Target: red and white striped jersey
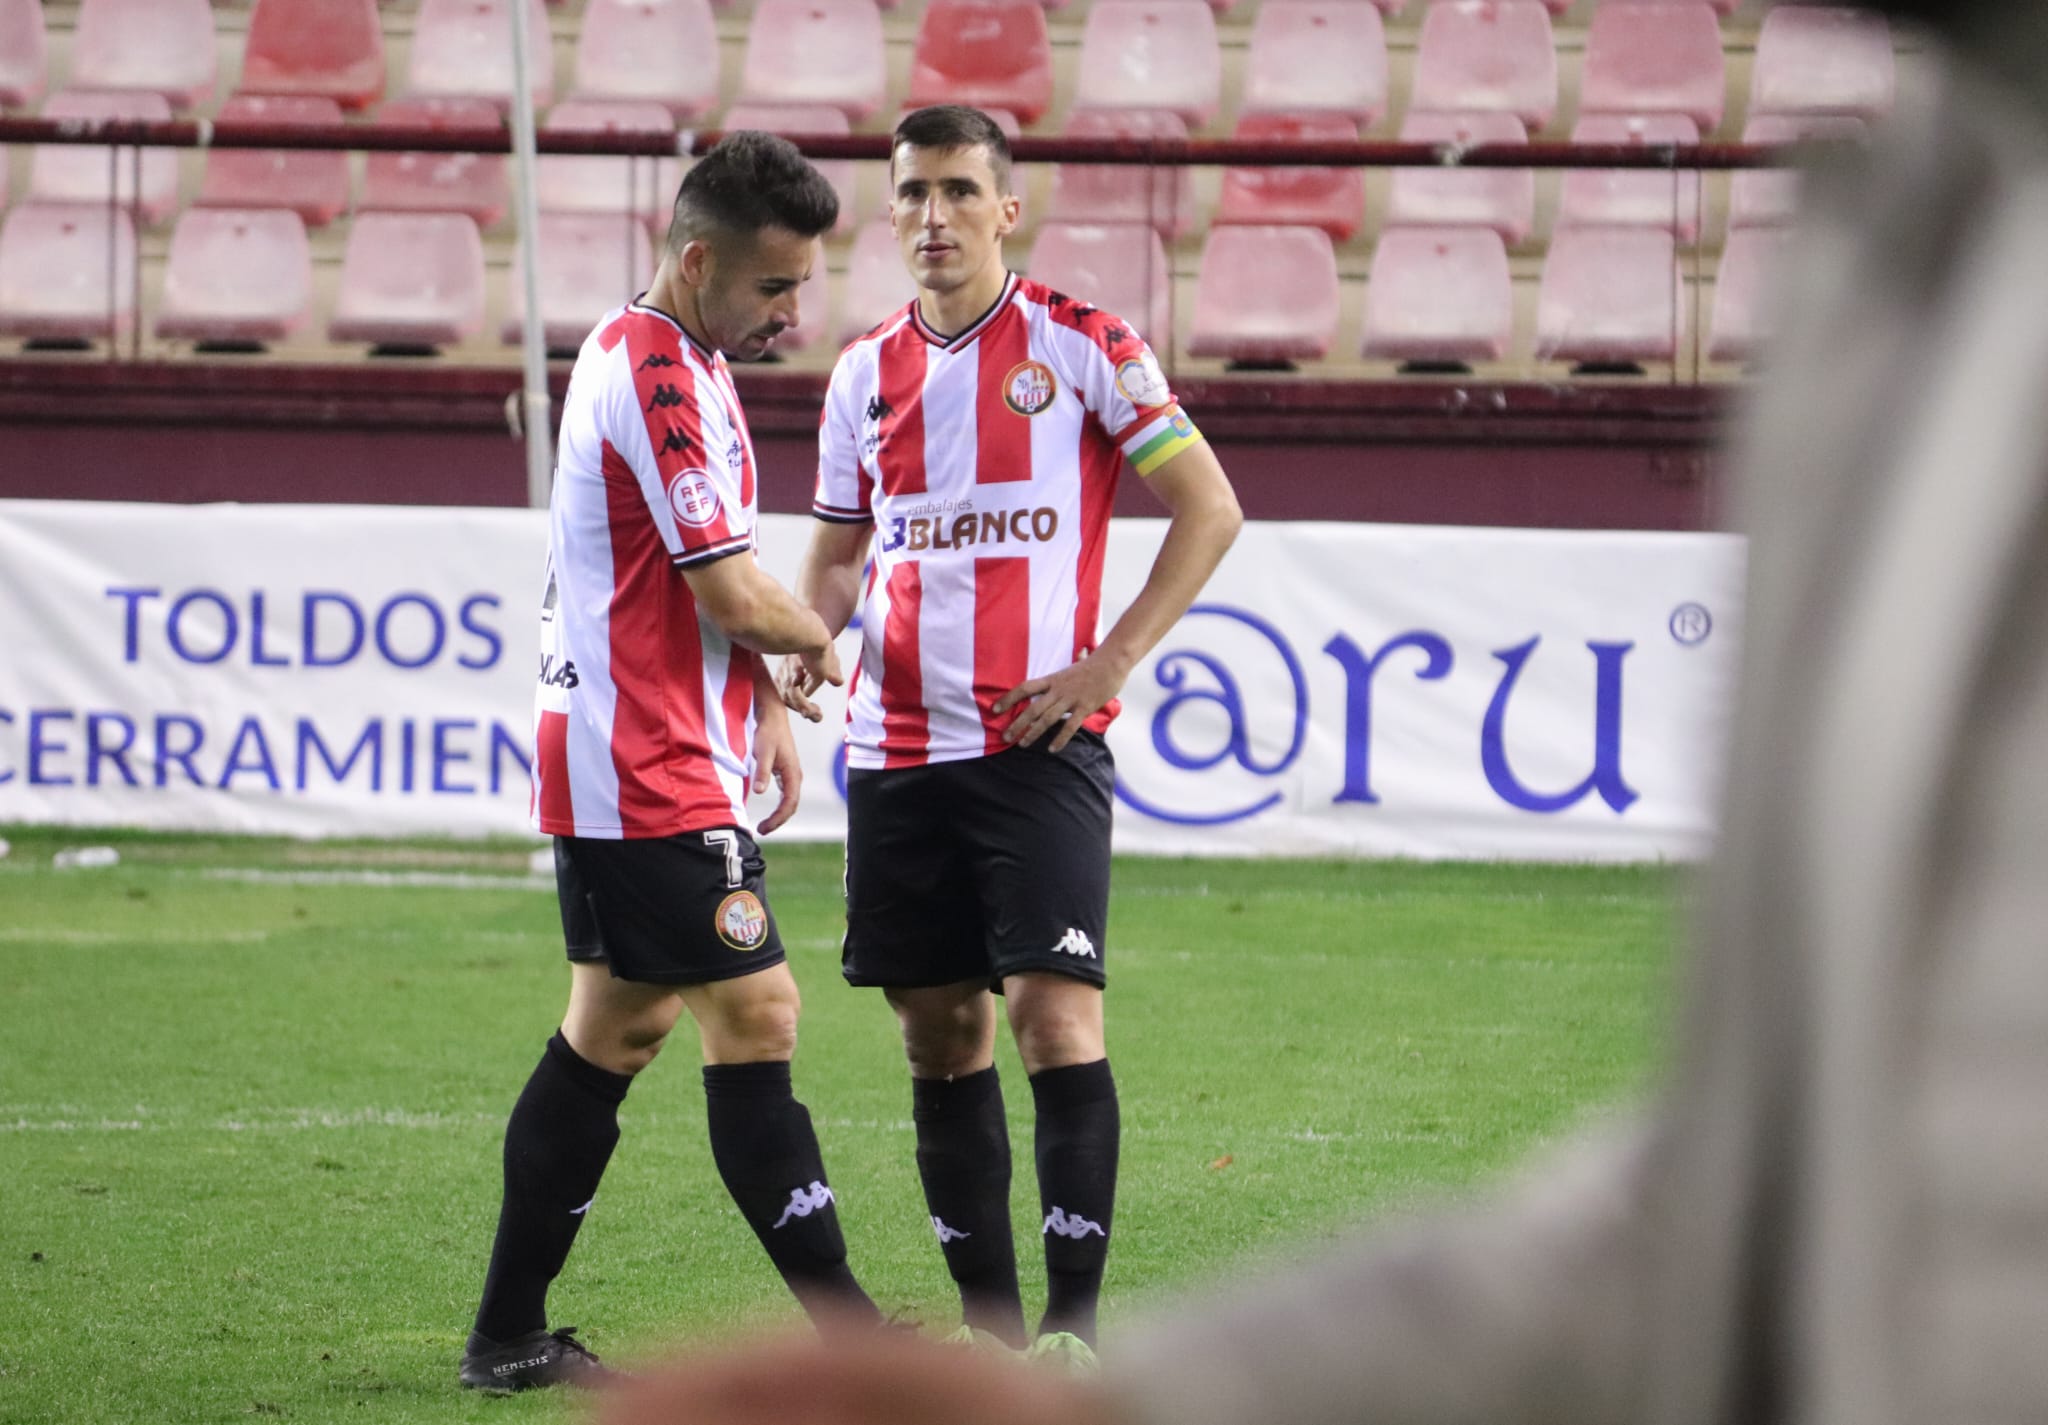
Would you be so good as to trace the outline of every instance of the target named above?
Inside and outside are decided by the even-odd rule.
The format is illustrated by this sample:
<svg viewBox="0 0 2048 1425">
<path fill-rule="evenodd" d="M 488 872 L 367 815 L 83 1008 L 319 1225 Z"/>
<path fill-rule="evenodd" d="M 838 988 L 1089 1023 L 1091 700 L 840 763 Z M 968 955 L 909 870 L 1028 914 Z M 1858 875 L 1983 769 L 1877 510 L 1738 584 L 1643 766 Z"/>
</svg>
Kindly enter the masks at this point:
<svg viewBox="0 0 2048 1425">
<path fill-rule="evenodd" d="M 733 643 L 703 614 L 680 571 L 755 547 L 757 490 L 750 438 L 725 360 L 701 347 L 669 316 L 636 302 L 607 315 L 585 341 L 573 369 L 564 407 L 551 505 L 548 578 L 542 611 L 531 819 L 541 833 L 603 838 L 650 838 L 721 825 L 752 826 L 743 806 L 753 744 L 756 654 Z"/>
<path fill-rule="evenodd" d="M 993 704 L 1016 684 L 1064 668 L 1097 645 L 1103 555 L 1113 498 L 1124 460 L 1146 475 L 1199 440 L 1146 343 L 1116 317 L 1013 274 L 989 314 L 955 337 L 943 338 L 923 323 L 915 302 L 847 348 L 833 371 L 822 421 L 815 515 L 828 521 L 875 523 L 874 557 L 863 599 L 863 647 L 848 695 L 848 760 L 855 767 L 893 767 L 978 757 L 1005 748 Z M 1085 724 L 1099 732 L 1117 713 L 1113 702 Z"/>
</svg>

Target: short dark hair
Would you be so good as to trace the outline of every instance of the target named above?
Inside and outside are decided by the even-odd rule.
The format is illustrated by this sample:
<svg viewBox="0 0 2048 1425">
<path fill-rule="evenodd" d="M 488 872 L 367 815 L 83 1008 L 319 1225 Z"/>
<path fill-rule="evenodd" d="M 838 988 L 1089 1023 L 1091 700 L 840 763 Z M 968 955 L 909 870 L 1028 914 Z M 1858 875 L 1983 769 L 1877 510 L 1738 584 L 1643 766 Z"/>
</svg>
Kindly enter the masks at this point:
<svg viewBox="0 0 2048 1425">
<path fill-rule="evenodd" d="M 903 117 L 894 130 L 891 147 L 892 167 L 895 150 L 902 145 L 945 151 L 982 146 L 987 152 L 999 195 L 1011 192 L 1011 153 L 1007 137 L 993 117 L 971 106 L 946 104 L 917 109 Z"/>
<path fill-rule="evenodd" d="M 840 207 L 833 187 L 789 140 L 759 131 L 741 130 L 729 133 L 690 168 L 679 187 L 667 237 L 669 251 L 680 251 L 688 242 L 711 234 L 750 235 L 770 226 L 779 226 L 805 237 L 818 237 L 836 225 Z"/>
</svg>

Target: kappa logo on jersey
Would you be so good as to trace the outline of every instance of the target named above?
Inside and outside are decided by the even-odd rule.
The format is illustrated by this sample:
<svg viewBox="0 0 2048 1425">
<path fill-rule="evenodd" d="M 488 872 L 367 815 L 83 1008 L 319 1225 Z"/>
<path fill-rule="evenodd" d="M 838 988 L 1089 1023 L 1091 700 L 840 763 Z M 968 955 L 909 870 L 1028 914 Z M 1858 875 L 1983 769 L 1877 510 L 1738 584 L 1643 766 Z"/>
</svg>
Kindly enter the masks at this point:
<svg viewBox="0 0 2048 1425">
<path fill-rule="evenodd" d="M 658 454 L 663 455 L 673 454 L 686 456 L 694 449 L 695 442 L 680 429 L 671 427 L 667 432 Z"/>
<path fill-rule="evenodd" d="M 662 383 L 656 387 L 646 409 L 650 413 L 658 409 L 666 409 L 678 407 L 684 404 L 685 398 L 678 387 Z"/>
<path fill-rule="evenodd" d="M 1016 414 L 1027 417 L 1036 416 L 1051 406 L 1057 395 L 1057 382 L 1050 368 L 1037 360 L 1026 360 L 1011 370 L 1004 380 L 1003 397 L 1006 404 Z"/>
<path fill-rule="evenodd" d="M 539 682 L 544 686 L 573 690 L 580 684 L 573 659 L 558 659 L 553 654 L 543 654 L 540 663 Z"/>
<path fill-rule="evenodd" d="M 865 411 L 865 420 L 871 424 L 876 424 L 895 413 L 893 407 L 882 396 L 878 394 L 870 398 Z"/>
<path fill-rule="evenodd" d="M 792 1190 L 791 1198 L 777 1222 L 772 1226 L 779 1230 L 793 1218 L 807 1218 L 815 1212 L 834 1204 L 836 1199 L 832 1190 L 821 1182 L 814 1180 L 807 1189 L 800 1187 Z"/>
<path fill-rule="evenodd" d="M 736 474 L 740 472 L 743 466 L 744 454 L 744 445 L 739 439 L 735 438 L 730 445 L 727 452 L 727 462 L 730 469 Z"/>
<path fill-rule="evenodd" d="M 1106 1231 L 1097 1223 L 1077 1214 L 1069 1215 L 1060 1206 L 1054 1206 L 1045 1220 L 1042 1235 L 1056 1235 L 1078 1241 L 1091 1233 L 1106 1238 Z"/>
<path fill-rule="evenodd" d="M 746 953 L 759 948 L 766 939 L 769 921 L 765 907 L 755 894 L 747 890 L 740 890 L 728 896 L 720 905 L 715 916 L 715 927 L 720 938 L 732 949 Z"/>
<path fill-rule="evenodd" d="M 1091 938 L 1080 928 L 1069 928 L 1062 937 L 1052 948 L 1054 953 L 1064 953 L 1078 957 L 1099 958 Z"/>
<path fill-rule="evenodd" d="M 883 547 L 884 553 L 905 549 L 912 552 L 939 551 L 978 546 L 1051 541 L 1060 529 L 1059 511 L 1047 506 L 1035 509 L 976 513 L 969 511 L 951 517 L 893 517 Z"/>
<path fill-rule="evenodd" d="M 877 394 L 870 399 L 865 410 L 865 423 L 862 438 L 863 455 L 871 457 L 877 452 L 881 443 L 880 423 L 885 419 L 894 416 L 896 412 L 889 402 Z"/>
<path fill-rule="evenodd" d="M 1152 352 L 1147 347 L 1140 356 L 1128 359 L 1117 366 L 1116 383 L 1119 391 L 1134 404 L 1141 407 L 1163 406 L 1171 400 L 1170 387 Z"/>
<path fill-rule="evenodd" d="M 1103 329 L 1103 340 L 1109 345 L 1113 346 L 1122 344 L 1132 339 L 1132 333 L 1126 328 L 1118 324 L 1113 323 Z"/>
<path fill-rule="evenodd" d="M 932 1215 L 931 1220 L 939 1241 L 943 1245 L 956 1241 L 968 1239 L 973 1234 L 950 1227 L 938 1215 Z"/>
<path fill-rule="evenodd" d="M 679 365 L 674 359 L 662 353 L 653 353 L 643 360 L 636 370 L 643 371 L 651 369 L 668 368 Z"/>
<path fill-rule="evenodd" d="M 670 482 L 668 489 L 669 502 L 677 520 L 692 528 L 706 528 L 720 516 L 722 507 L 718 493 L 707 472 L 700 468 L 691 468 L 678 473 Z"/>
</svg>

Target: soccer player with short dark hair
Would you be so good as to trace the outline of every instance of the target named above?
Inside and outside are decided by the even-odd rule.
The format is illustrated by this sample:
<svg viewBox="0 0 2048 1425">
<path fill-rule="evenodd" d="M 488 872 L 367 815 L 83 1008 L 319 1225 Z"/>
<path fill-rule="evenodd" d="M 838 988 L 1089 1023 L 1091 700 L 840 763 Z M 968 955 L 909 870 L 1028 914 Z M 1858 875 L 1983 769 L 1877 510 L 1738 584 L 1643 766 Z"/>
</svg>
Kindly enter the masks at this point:
<svg viewBox="0 0 2048 1425">
<path fill-rule="evenodd" d="M 1178 404 L 1148 344 L 1119 317 L 1007 271 L 1001 245 L 1019 218 L 1006 139 L 986 113 L 950 104 L 910 113 L 893 134 L 891 222 L 919 295 L 845 350 L 832 374 L 821 432 L 815 530 L 797 591 L 836 633 L 863 606 L 863 647 L 849 697 L 846 979 L 882 989 L 900 1020 L 913 1081 L 917 1158 L 934 1229 L 962 1296 L 965 1340 L 982 1331 L 1018 1347 L 1027 1341 L 1009 1218 L 1010 1159 L 1005 1112 L 993 1060 L 996 991 L 1002 993 L 1036 1106 L 1035 1153 L 1050 1288 L 1034 1351 L 1089 1361 L 1112 1219 L 1120 1125 L 1103 1024 L 1113 767 L 1103 736 L 1128 673 L 1183 614 L 1234 539 L 1242 518 L 1225 472 Z M 1128 462 L 1173 517 L 1142 593 L 1106 634 L 1098 636 L 1101 575 L 1114 490 Z M 779 681 L 789 706 L 816 720 L 817 670 L 787 660 Z"/>
<path fill-rule="evenodd" d="M 590 1208 L 618 1135 L 617 1108 L 687 1007 L 699 1030 L 712 1153 L 724 1183 L 786 1283 L 813 1317 L 872 1322 L 879 1314 L 852 1277 L 812 1122 L 790 1088 L 799 999 L 770 910 L 745 796 L 779 782 L 782 800 L 759 828 L 770 832 L 795 811 L 802 777 L 787 718 L 761 654 L 792 654 L 811 680 L 841 682 L 830 630 L 755 563 L 756 463 L 725 359 L 759 359 L 798 318 L 797 295 L 838 212 L 833 189 L 785 140 L 743 131 L 715 146 L 682 181 L 663 259 L 646 294 L 603 318 L 579 352 L 565 403 L 554 489 L 536 704 L 533 826 L 553 836 L 560 908 L 572 978 L 566 1015 L 511 1113 L 504 1145 L 504 1198 L 481 1304 L 459 1371 L 462 1385 L 499 1391 L 594 1379 L 603 1370 L 569 1330 L 549 1331 L 544 1301 Z"/>
</svg>

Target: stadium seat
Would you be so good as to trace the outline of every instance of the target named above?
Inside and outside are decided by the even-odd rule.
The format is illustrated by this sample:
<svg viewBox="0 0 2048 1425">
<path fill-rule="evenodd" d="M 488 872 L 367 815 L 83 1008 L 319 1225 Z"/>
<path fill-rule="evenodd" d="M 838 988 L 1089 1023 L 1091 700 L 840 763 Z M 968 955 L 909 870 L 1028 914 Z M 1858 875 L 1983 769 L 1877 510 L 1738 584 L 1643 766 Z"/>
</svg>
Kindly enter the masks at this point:
<svg viewBox="0 0 2048 1425">
<path fill-rule="evenodd" d="M 1171 347 L 1172 271 L 1157 231 L 1141 223 L 1099 225 L 1049 222 L 1041 227 L 1030 256 L 1029 275 L 1035 280 L 1080 301 L 1094 305 L 1140 327 L 1140 334 L 1164 349 Z"/>
<path fill-rule="evenodd" d="M 1742 7 L 1744 0 L 1708 0 L 1718 16 L 1725 17 L 1733 14 Z M 1672 4 L 1672 0 L 1599 0 L 1602 4 Z M 1569 7 L 1569 0 L 1564 5 L 1552 4 L 1553 14 Z"/>
<path fill-rule="evenodd" d="M 1550 13 L 1538 0 L 1435 0 L 1424 17 L 1415 63 L 1413 109 L 1441 112 L 1504 112 L 1516 115 L 1530 131 L 1547 126 L 1557 107 L 1559 80 Z"/>
<path fill-rule="evenodd" d="M 1385 112 L 1388 100 L 1388 55 L 1380 11 L 1357 0 L 1264 0 L 1251 29 L 1241 107 L 1249 112 L 1282 110 L 1339 113 L 1368 128 Z"/>
<path fill-rule="evenodd" d="M 1717 275 L 1708 352 L 1711 361 L 1744 365 L 1755 360 L 1763 343 L 1773 333 L 1776 305 L 1772 300 L 1771 280 L 1789 237 L 1783 229 L 1754 228 L 1734 230 L 1728 236 Z"/>
<path fill-rule="evenodd" d="M 919 24 L 911 67 L 907 104 L 912 108 L 939 103 L 957 103 L 1009 110 L 1024 124 L 1035 123 L 1049 107 L 1053 93 L 1052 53 L 1044 11 L 1038 0 L 931 0 Z"/>
<path fill-rule="evenodd" d="M 1507 252 L 1499 234 L 1486 226 L 1455 228 L 1390 228 L 1383 233 L 1370 268 L 1361 352 L 1367 358 L 1437 368 L 1501 361 L 1507 356 L 1513 340 L 1513 291 Z"/>
<path fill-rule="evenodd" d="M 515 86 L 512 24 L 518 0 L 420 0 L 411 41 L 407 92 L 414 95 L 485 98 L 502 110 L 510 106 Z M 547 106 L 553 97 L 553 53 L 551 33 L 543 0 L 524 0 L 530 39 L 532 95 L 536 110 Z"/>
<path fill-rule="evenodd" d="M 722 131 L 750 129 L 782 135 L 848 134 L 852 129 L 843 111 L 828 105 L 785 105 L 739 103 L 730 107 L 719 121 Z M 850 232 L 859 219 L 856 213 L 857 177 L 853 160 L 813 160 L 813 164 L 834 188 L 841 207 L 834 233 Z"/>
<path fill-rule="evenodd" d="M 298 95 L 331 98 L 346 108 L 360 109 L 381 99 L 385 86 L 385 62 L 381 26 L 374 0 L 255 0 L 245 41 L 239 91 L 267 95 Z"/>
<path fill-rule="evenodd" d="M 186 109 L 213 99 L 216 81 L 216 49 L 212 10 L 208 0 L 80 0 L 71 37 L 69 85 L 84 90 L 140 90 L 162 94 L 175 108 Z"/>
<path fill-rule="evenodd" d="M 1658 171 L 1572 169 L 1563 174 L 1558 225 L 1568 227 L 1633 226 L 1663 227 L 1683 242 L 1692 242 L 1699 232 L 1701 175 L 1691 170 Z M 1697 143 L 1700 135 L 1691 118 L 1676 114 L 1626 116 L 1595 114 L 1581 118 L 1573 131 L 1573 143 L 1642 146 Z"/>
<path fill-rule="evenodd" d="M 1214 223 L 1307 225 L 1323 229 L 1338 243 L 1352 238 L 1363 220 L 1365 203 L 1363 171 L 1355 167 L 1238 167 L 1225 169 Z M 1247 113 L 1236 122 L 1234 138 L 1272 142 L 1355 142 L 1358 137 L 1357 124 L 1340 114 Z"/>
<path fill-rule="evenodd" d="M 1537 318 L 1537 359 L 1596 367 L 1623 367 L 1675 360 L 1687 323 L 1685 292 L 1678 269 L 1673 237 L 1668 231 L 1646 228 L 1565 229 L 1553 237 L 1542 277 Z"/>
<path fill-rule="evenodd" d="M 1752 73 L 1751 113 L 1848 115 L 1873 120 L 1890 112 L 1896 94 L 1895 60 L 1888 26 L 1884 18 L 1845 8 L 1804 5 L 1776 7 L 1766 16 L 1758 36 Z"/>
<path fill-rule="evenodd" d="M 366 154 L 362 207 L 371 210 L 464 213 L 481 226 L 489 226 L 504 216 L 510 199 L 505 155 L 444 151 L 374 151 Z M 388 101 L 375 116 L 380 123 L 394 127 L 430 130 L 503 127 L 500 111 L 490 100 L 478 98 L 410 97 Z"/>
<path fill-rule="evenodd" d="M 906 267 L 889 221 L 868 222 L 860 227 L 851 246 L 835 335 L 842 343 L 856 338 L 906 305 L 917 293 L 916 284 Z"/>
<path fill-rule="evenodd" d="M 133 319 L 137 240 L 128 213 L 101 207 L 25 203 L 8 214 L 0 228 L 0 334 L 38 341 L 72 342 L 111 339 L 126 330 Z"/>
<path fill-rule="evenodd" d="M 39 201 L 106 205 L 109 200 L 109 148 L 95 145 L 40 145 L 35 149 L 28 196 Z M 140 149 L 140 193 L 136 191 L 134 158 L 138 150 L 122 147 L 113 166 L 113 192 L 121 206 L 133 208 L 142 222 L 154 225 L 167 217 L 177 204 L 178 158 L 174 148 Z M 45 118 L 119 119 L 168 121 L 172 116 L 169 102 L 155 93 L 104 93 L 66 90 L 51 96 L 41 110 Z"/>
<path fill-rule="evenodd" d="M 542 213 L 534 240 L 539 259 L 538 292 L 545 345 L 551 352 L 577 350 L 600 317 L 645 289 L 656 267 L 646 227 L 628 214 Z M 501 336 L 508 345 L 522 341 L 526 309 L 523 253 L 515 252 L 510 268 L 509 301 Z"/>
<path fill-rule="evenodd" d="M 1704 135 L 1719 127 L 1725 108 L 1725 61 L 1715 13 L 1703 0 L 1686 3 L 1607 4 L 1596 10 L 1589 27 L 1580 93 L 1580 112 L 1634 114 L 1673 113 L 1689 116 Z"/>
<path fill-rule="evenodd" d="M 1729 224 L 1733 228 L 1783 225 L 1792 222 L 1798 205 L 1799 174 L 1787 169 L 1747 169 L 1737 171 L 1732 177 Z M 1862 120 L 1841 116 L 1809 116 L 1764 114 L 1751 117 L 1744 129 L 1743 143 L 1777 147 L 1811 141 L 1818 142 L 1860 140 L 1867 134 Z"/>
<path fill-rule="evenodd" d="M 677 119 L 698 118 L 718 106 L 720 49 L 710 0 L 588 0 L 583 12 L 575 59 L 575 92 L 579 97 L 659 102 Z"/>
<path fill-rule="evenodd" d="M 485 264 L 481 238 L 475 224 L 464 215 L 364 212 L 355 217 L 347 244 L 329 333 L 330 339 L 418 351 L 458 342 L 482 330 L 485 305 Z"/>
<path fill-rule="evenodd" d="M 246 210 L 193 207 L 181 215 L 171 238 L 155 332 L 161 338 L 215 344 L 261 344 L 282 340 L 303 325 L 311 308 L 312 268 L 306 229 L 296 213 L 282 208 Z"/>
<path fill-rule="evenodd" d="M 223 208 L 289 208 L 308 226 L 323 226 L 338 217 L 349 205 L 348 154 L 336 151 L 213 148 L 208 149 L 198 202 L 200 206 Z M 219 110 L 218 120 L 277 124 L 341 124 L 342 112 L 335 100 L 308 96 L 264 96 L 239 94 L 230 97 Z"/>
<path fill-rule="evenodd" d="M 40 100 L 44 91 L 47 63 L 47 37 L 40 0 L 0 0 L 0 108 L 29 108 Z"/>
<path fill-rule="evenodd" d="M 1087 15 L 1077 67 L 1075 107 L 1098 109 L 1143 109 L 1172 111 L 1191 127 L 1207 123 L 1218 107 L 1221 90 L 1221 56 L 1212 14 L 1207 8 L 1169 0 L 1097 0 Z"/>
<path fill-rule="evenodd" d="M 632 213 L 647 221 L 666 221 L 684 170 L 680 158 L 620 157 L 545 154 L 537 157 L 537 205 L 546 212 Z M 588 132 L 651 133 L 673 138 L 676 125 L 667 107 L 655 102 L 566 100 L 556 105 L 542 125 L 542 132 Z"/>
<path fill-rule="evenodd" d="M 1149 222 L 1166 237 L 1177 238 L 1194 229 L 1195 221 L 1186 166 L 1064 163 L 1056 167 L 1048 216 L 1056 220 L 1089 223 Z M 1178 114 L 1162 111 L 1126 110 L 1091 110 L 1078 108 L 1068 116 L 1064 136 L 1093 138 L 1186 139 L 1188 127 Z"/>
<path fill-rule="evenodd" d="M 758 0 L 749 25 L 740 98 L 747 102 L 832 105 L 856 121 L 878 112 L 887 92 L 886 54 L 880 14 L 872 0 Z"/>
<path fill-rule="evenodd" d="M 826 255 L 821 248 L 809 278 L 798 288 L 799 325 L 787 331 L 775 342 L 775 352 L 794 353 L 810 348 L 826 338 L 831 329 L 831 316 L 829 266 Z"/>
<path fill-rule="evenodd" d="M 1492 228 L 1510 245 L 1527 240 L 1534 225 L 1535 174 L 1529 169 L 1485 169 L 1439 170 L 1423 168 L 1393 169 L 1386 222 L 1388 226 L 1458 227 L 1477 226 Z M 1457 114 L 1411 110 L 1402 123 L 1401 141 L 1470 147 L 1482 144 L 1527 144 L 1527 133 L 1520 119 L 1511 113 L 1495 112 Z"/>
<path fill-rule="evenodd" d="M 1337 322 L 1340 287 L 1334 252 L 1329 235 L 1317 227 L 1273 226 L 1212 227 L 1204 245 L 1187 351 L 1193 356 L 1220 357 L 1242 365 L 1271 365 L 1323 359 L 1330 350 Z"/>
</svg>

